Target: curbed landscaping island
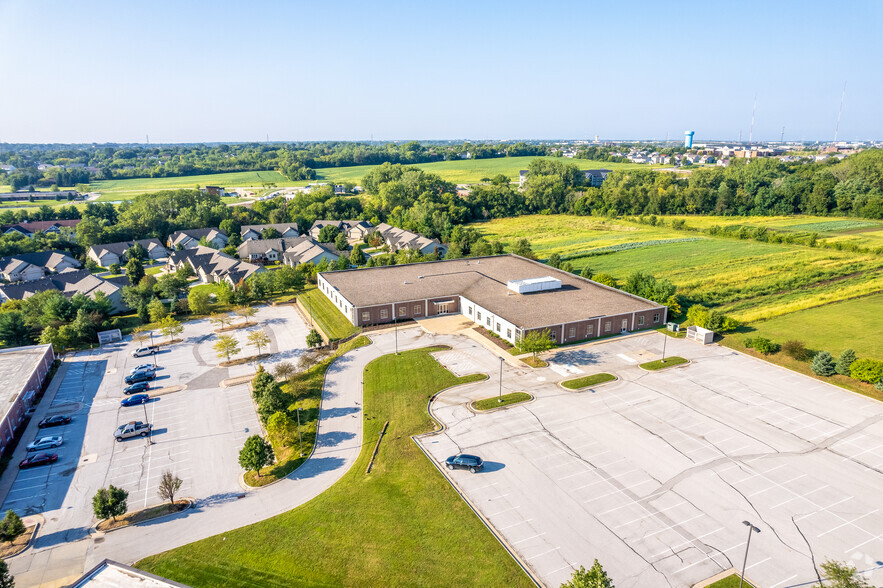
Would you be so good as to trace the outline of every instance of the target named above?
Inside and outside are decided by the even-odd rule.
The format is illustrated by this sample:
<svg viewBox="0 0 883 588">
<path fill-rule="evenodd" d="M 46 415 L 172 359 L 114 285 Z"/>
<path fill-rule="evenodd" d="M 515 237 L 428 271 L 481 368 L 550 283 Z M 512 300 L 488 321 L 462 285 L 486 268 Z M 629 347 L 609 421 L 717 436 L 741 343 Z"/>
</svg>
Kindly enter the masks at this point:
<svg viewBox="0 0 883 588">
<path fill-rule="evenodd" d="M 616 380 L 616 376 L 608 373 L 599 373 L 568 380 L 561 382 L 561 386 L 573 390 L 580 390 L 592 386 Z"/>
<path fill-rule="evenodd" d="M 494 397 L 472 402 L 469 406 L 478 411 L 487 411 L 511 405 L 529 401 L 535 397 L 525 392 L 515 392 L 506 394 L 501 397 Z"/>
<path fill-rule="evenodd" d="M 679 365 L 689 363 L 689 360 L 676 356 L 666 358 L 665 360 L 657 360 L 640 364 L 640 368 L 650 371 L 654 371 Z"/>
</svg>

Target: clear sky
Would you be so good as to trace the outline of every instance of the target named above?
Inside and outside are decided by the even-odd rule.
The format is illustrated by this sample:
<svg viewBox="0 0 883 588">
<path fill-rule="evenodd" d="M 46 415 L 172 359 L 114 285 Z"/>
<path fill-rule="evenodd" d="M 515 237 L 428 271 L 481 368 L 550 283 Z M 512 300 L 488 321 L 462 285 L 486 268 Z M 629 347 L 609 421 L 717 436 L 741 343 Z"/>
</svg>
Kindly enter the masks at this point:
<svg viewBox="0 0 883 588">
<path fill-rule="evenodd" d="M 293 140 L 584 138 L 680 138 L 686 129 L 696 130 L 696 140 L 748 138 L 755 92 L 757 99 L 754 140 L 778 140 L 783 126 L 785 139 L 832 140 L 844 82 L 848 82 L 838 138 L 883 140 L 883 0 L 690 2 L 420 1 L 179 1 L 0 0 L 0 142 L 143 142 L 148 133 L 151 142 Z"/>
</svg>

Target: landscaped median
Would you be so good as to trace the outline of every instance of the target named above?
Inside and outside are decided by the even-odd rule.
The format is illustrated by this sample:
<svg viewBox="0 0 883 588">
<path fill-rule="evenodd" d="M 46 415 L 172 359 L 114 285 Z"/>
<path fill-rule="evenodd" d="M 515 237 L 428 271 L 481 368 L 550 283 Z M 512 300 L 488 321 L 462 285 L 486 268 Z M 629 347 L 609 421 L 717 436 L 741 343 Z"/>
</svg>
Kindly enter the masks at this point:
<svg viewBox="0 0 883 588">
<path fill-rule="evenodd" d="M 688 363 L 689 363 L 689 360 L 677 356 L 673 356 L 667 358 L 644 363 L 639 365 L 640 368 L 649 371 L 654 371 Z"/>
<path fill-rule="evenodd" d="M 117 517 L 100 521 L 95 528 L 97 531 L 104 532 L 110 531 L 176 513 L 184 510 L 188 508 L 192 505 L 192 501 L 187 499 L 175 500 L 174 508 L 171 503 L 165 503 L 137 511 L 129 512 Z"/>
<path fill-rule="evenodd" d="M 615 381 L 617 377 L 608 373 L 598 373 L 590 375 L 563 381 L 559 384 L 563 387 L 572 390 L 579 390 L 598 385 L 611 381 Z"/>
<path fill-rule="evenodd" d="M 472 402 L 470 405 L 471 408 L 478 411 L 487 411 L 512 405 L 529 401 L 535 397 L 525 392 L 515 392 L 496 397 L 489 398 Z"/>
<path fill-rule="evenodd" d="M 370 363 L 364 371 L 364 443 L 356 463 L 335 485 L 300 507 L 276 517 L 140 560 L 137 567 L 192 586 L 223 585 L 233 587 L 311 585 L 387 586 L 498 586 L 525 587 L 534 585 L 410 437 L 436 428 L 426 409 L 428 398 L 444 389 L 482 379 L 483 375 L 457 377 L 439 364 L 430 354 L 440 348 L 427 348 L 383 356 Z M 370 475 L 365 470 L 382 426 L 390 421 Z"/>
</svg>

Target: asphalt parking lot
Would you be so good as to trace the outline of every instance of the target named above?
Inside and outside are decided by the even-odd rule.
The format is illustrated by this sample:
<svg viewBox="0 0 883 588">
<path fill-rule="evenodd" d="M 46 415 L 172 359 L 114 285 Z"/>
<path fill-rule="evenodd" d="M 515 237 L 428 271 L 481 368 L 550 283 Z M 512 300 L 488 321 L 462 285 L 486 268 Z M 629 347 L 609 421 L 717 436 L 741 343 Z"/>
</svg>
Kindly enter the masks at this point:
<svg viewBox="0 0 883 588">
<path fill-rule="evenodd" d="M 167 469 L 183 479 L 180 496 L 191 496 L 203 502 L 226 499 L 244 492 L 238 481 L 242 472 L 236 457 L 246 438 L 262 431 L 246 384 L 221 389 L 221 380 L 254 372 L 255 366 L 249 363 L 229 368 L 217 367 L 220 360 L 212 349 L 215 326 L 204 320 L 185 323 L 182 341 L 155 355 L 159 368 L 148 395 L 162 387 L 183 386 L 183 390 L 151 398 L 148 403 L 130 407 L 120 407 L 124 378 L 135 365 L 152 363 L 152 357 L 133 358 L 130 352 L 139 345 L 128 340 L 66 357 L 67 368 L 47 414 L 66 414 L 73 417 L 71 424 L 31 432 L 30 425 L 22 444 L 44 435 L 63 435 L 64 445 L 52 450 L 60 455 L 57 463 L 18 471 L 2 508 L 12 508 L 21 515 L 43 513 L 47 520 L 36 542 L 36 549 L 82 538 L 94 522 L 90 501 L 97 489 L 112 484 L 129 491 L 128 505 L 130 512 L 162 502 L 156 492 L 161 474 Z M 259 328 L 268 332 L 273 342 L 264 352 L 275 353 L 266 364 L 295 359 L 303 349 L 307 329 L 292 307 L 261 307 L 251 327 L 230 332 L 240 338 L 244 356 L 257 353 L 244 342 L 248 332 Z M 133 420 L 146 421 L 155 425 L 149 439 L 138 437 L 116 442 L 112 436 L 117 426 Z"/>
<path fill-rule="evenodd" d="M 537 396 L 535 402 L 477 416 L 464 407 L 468 400 L 497 395 L 499 360 L 486 350 L 470 348 L 457 355 L 437 355 L 439 360 L 462 372 L 464 361 L 491 375 L 491 380 L 441 394 L 433 411 L 448 427 L 443 434 L 422 439 L 423 446 L 439 461 L 458 451 L 480 455 L 488 462 L 484 473 L 451 472 L 451 478 L 545 585 L 556 586 L 568 579 L 574 569 L 599 559 L 618 586 L 690 586 L 721 571 L 741 566 L 747 539 L 746 519 L 762 530 L 752 538 L 746 575 L 767 588 L 804 585 L 818 581 L 814 566 L 829 558 L 851 562 L 877 586 L 883 583 L 883 521 L 878 490 L 883 486 L 883 404 L 720 347 L 669 339 L 667 352 L 692 359 L 691 365 L 655 372 L 644 372 L 636 364 L 660 357 L 662 334 L 631 336 L 554 354 L 550 368 L 528 372 L 505 367 L 503 390 L 528 390 Z M 558 387 L 560 380 L 601 371 L 615 373 L 621 380 L 580 393 Z"/>
</svg>

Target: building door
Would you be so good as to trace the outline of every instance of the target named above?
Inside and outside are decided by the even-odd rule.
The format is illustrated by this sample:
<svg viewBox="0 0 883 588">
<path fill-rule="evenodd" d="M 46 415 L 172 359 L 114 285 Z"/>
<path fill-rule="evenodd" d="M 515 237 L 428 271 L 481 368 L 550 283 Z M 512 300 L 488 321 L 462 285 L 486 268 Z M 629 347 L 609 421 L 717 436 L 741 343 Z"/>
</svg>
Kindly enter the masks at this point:
<svg viewBox="0 0 883 588">
<path fill-rule="evenodd" d="M 621 332 L 624 333 L 628 331 L 628 319 L 622 319 L 621 328 Z"/>
<path fill-rule="evenodd" d="M 450 312 L 449 309 L 449 303 L 439 303 L 437 306 L 437 313 L 441 315 L 442 314 L 447 314 Z"/>
</svg>

